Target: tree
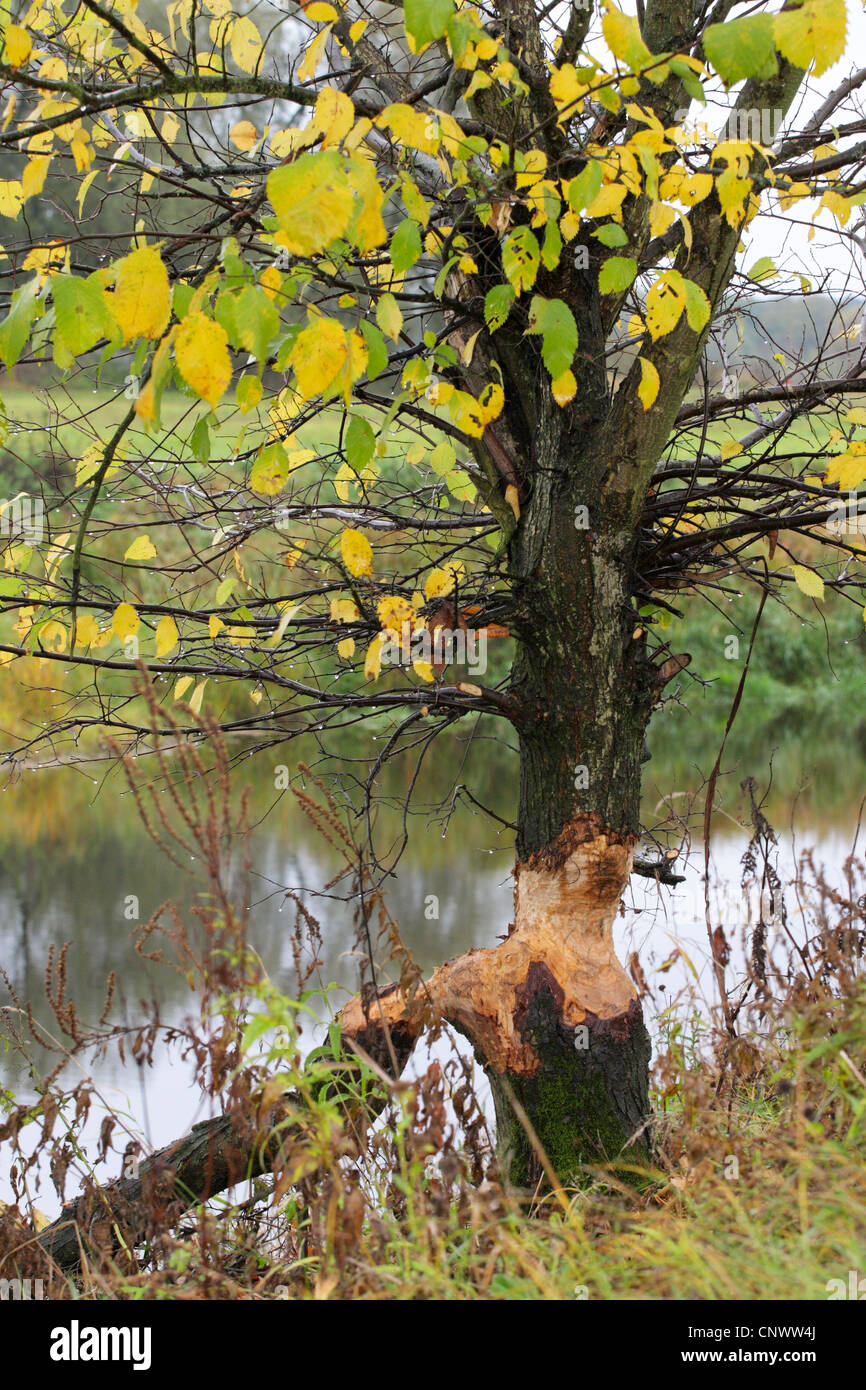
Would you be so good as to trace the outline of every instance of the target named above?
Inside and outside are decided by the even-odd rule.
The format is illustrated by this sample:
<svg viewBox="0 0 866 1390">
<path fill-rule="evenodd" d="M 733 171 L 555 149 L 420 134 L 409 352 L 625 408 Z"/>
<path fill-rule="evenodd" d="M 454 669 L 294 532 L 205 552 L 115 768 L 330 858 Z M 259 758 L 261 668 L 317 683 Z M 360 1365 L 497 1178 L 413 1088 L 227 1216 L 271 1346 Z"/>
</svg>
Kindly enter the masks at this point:
<svg viewBox="0 0 866 1390">
<path fill-rule="evenodd" d="M 765 361 L 746 389 L 710 389 L 711 370 L 729 362 L 731 325 L 782 295 L 840 293 L 762 256 L 743 274 L 765 218 L 792 223 L 804 206 L 836 219 L 839 249 L 855 246 L 848 221 L 861 203 L 862 121 L 841 119 L 866 80 L 864 70 L 815 95 L 809 86 L 844 54 L 845 0 L 809 0 L 785 7 L 640 0 L 634 17 L 613 5 L 495 0 L 490 9 L 406 0 L 405 8 L 314 1 L 261 27 L 223 0 L 175 0 L 161 25 L 142 23 L 133 0 L 70 0 L 7 23 L 1 72 L 7 103 L 0 149 L 15 152 L 17 175 L 0 183 L 10 307 L 0 330 L 0 359 L 24 381 L 50 381 L 72 417 L 76 386 L 125 377 L 114 417 L 95 416 L 91 441 L 46 504 L 43 549 L 8 509 L 2 653 L 8 663 L 34 652 L 78 674 L 77 703 L 47 733 L 56 752 L 101 727 L 136 743 L 149 733 L 128 681 L 141 658 L 167 700 L 188 700 L 187 736 L 219 682 L 239 683 L 253 703 L 220 716 L 227 737 L 242 731 L 266 748 L 311 728 L 331 744 L 348 721 L 388 717 L 391 731 L 366 780 L 369 797 L 385 759 L 471 717 L 507 721 L 519 743 L 514 922 L 501 945 L 444 963 L 417 993 L 369 989 L 342 1012 L 343 1033 L 382 1058 L 395 1037 L 401 1059 L 433 1009 L 470 1038 L 493 1083 L 503 1170 L 516 1186 L 574 1178 L 583 1163 L 649 1152 L 648 1038 L 636 989 L 612 950 L 612 924 L 635 861 L 646 728 L 665 686 L 689 664 L 665 639 L 678 593 L 748 582 L 766 596 L 862 591 L 856 490 L 866 478 L 865 415 L 848 403 L 866 384 L 849 308 L 797 363 Z M 71 179 L 80 224 L 47 241 L 29 238 L 26 221 L 49 169 Z M 472 644 L 479 635 L 514 643 L 511 670 L 486 682 Z M 125 236 L 102 234 L 97 211 L 113 199 L 126 209 Z M 808 422 L 827 404 L 839 422 L 827 444 Z M 665 881 L 671 868 L 662 860 L 636 867 Z M 854 498 L 841 525 L 839 489 Z"/>
</svg>

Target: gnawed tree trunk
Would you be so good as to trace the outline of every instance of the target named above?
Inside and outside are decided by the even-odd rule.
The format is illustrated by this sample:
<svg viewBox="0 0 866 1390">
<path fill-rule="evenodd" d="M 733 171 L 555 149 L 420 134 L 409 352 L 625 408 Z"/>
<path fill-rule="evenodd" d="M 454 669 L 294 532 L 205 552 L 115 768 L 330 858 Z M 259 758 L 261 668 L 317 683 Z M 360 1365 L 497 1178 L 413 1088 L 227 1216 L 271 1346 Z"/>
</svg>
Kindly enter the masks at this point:
<svg viewBox="0 0 866 1390">
<path fill-rule="evenodd" d="M 520 646 L 512 688 L 520 702 L 520 786 L 514 923 L 501 946 L 468 952 L 437 969 L 424 990 L 425 1001 L 471 1041 L 490 1079 L 496 1110 L 501 1174 L 516 1188 L 534 1188 L 540 1180 L 574 1181 L 584 1166 L 617 1159 L 646 1160 L 649 1154 L 648 1064 L 651 1050 L 636 989 L 613 952 L 612 926 L 631 871 L 638 834 L 640 767 L 646 727 L 659 681 L 636 629 L 627 586 L 628 560 L 617 537 L 600 532 L 588 486 L 590 526 L 574 525 L 583 470 L 578 459 L 562 489 L 544 488 L 530 500 L 512 561 L 526 571 L 521 578 Z M 341 1015 L 345 1035 L 370 1040 L 372 1028 L 404 1025 L 408 1016 L 420 1030 L 423 1008 L 392 992 L 364 1006 L 356 999 Z"/>
<path fill-rule="evenodd" d="M 511 1185 L 527 1189 L 555 1175 L 563 1183 L 578 1179 L 584 1165 L 614 1160 L 628 1150 L 633 1159 L 647 1158 L 647 1080 L 650 1046 L 635 988 L 617 959 L 612 944 L 612 925 L 631 867 L 633 839 L 600 832 L 592 817 L 575 817 L 549 851 L 517 867 L 514 927 L 500 946 L 470 951 L 438 968 L 412 1005 L 394 989 L 366 1003 L 354 999 L 341 1014 L 344 1035 L 381 1052 L 379 1038 L 392 1028 L 405 1038 L 406 1022 L 417 1037 L 428 1019 L 428 1006 L 471 1041 L 490 1079 L 496 1110 L 501 1172 Z"/>
</svg>

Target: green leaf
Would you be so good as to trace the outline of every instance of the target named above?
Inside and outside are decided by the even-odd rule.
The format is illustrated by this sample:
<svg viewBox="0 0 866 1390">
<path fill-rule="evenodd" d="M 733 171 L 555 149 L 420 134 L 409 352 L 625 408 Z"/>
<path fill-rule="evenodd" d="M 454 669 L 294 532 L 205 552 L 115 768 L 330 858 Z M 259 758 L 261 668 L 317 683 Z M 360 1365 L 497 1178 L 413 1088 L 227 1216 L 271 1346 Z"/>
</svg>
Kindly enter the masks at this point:
<svg viewBox="0 0 866 1390">
<path fill-rule="evenodd" d="M 388 353 L 384 338 L 377 326 L 366 320 L 362 320 L 359 326 L 361 332 L 367 343 L 368 355 L 366 373 L 368 380 L 375 380 L 388 365 Z"/>
<path fill-rule="evenodd" d="M 687 279 L 683 279 L 686 302 L 686 314 L 689 325 L 695 333 L 700 333 L 709 321 L 711 312 L 710 303 L 704 291 L 695 283 Z"/>
<path fill-rule="evenodd" d="M 599 275 L 599 291 L 602 295 L 622 292 L 628 288 L 633 282 L 637 273 L 637 264 L 634 258 L 629 257 L 611 256 L 604 262 Z"/>
<path fill-rule="evenodd" d="M 723 81 L 729 86 L 750 77 L 768 77 L 774 75 L 778 68 L 774 38 L 773 16 L 761 14 L 709 26 L 703 36 L 704 48 L 707 56 Z"/>
<path fill-rule="evenodd" d="M 453 0 L 405 0 L 404 11 L 404 22 L 411 52 L 418 53 L 428 45 L 445 34 L 448 23 L 455 11 Z"/>
<path fill-rule="evenodd" d="M 458 64 L 465 53 L 470 40 L 477 40 L 478 36 L 477 22 L 458 12 L 449 19 L 446 28 L 454 63 Z"/>
<path fill-rule="evenodd" d="M 51 280 L 51 290 L 55 311 L 56 330 L 65 347 L 74 357 L 84 354 L 102 339 L 112 339 L 120 334 L 118 326 L 106 303 L 102 289 L 93 276 L 86 278 L 64 275 L 54 275 Z"/>
<path fill-rule="evenodd" d="M 373 456 L 376 444 L 376 435 L 369 423 L 361 415 L 351 415 L 343 440 L 346 461 L 352 469 L 358 472 L 363 469 Z"/>
<path fill-rule="evenodd" d="M 537 239 L 528 227 L 523 226 L 515 229 L 508 235 L 503 246 L 502 256 L 503 270 L 514 291 L 518 295 L 531 288 L 535 282 L 540 260 L 540 251 Z"/>
<path fill-rule="evenodd" d="M 376 320 L 383 333 L 390 337 L 392 341 L 397 342 L 403 325 L 403 316 L 398 303 L 394 295 L 390 293 L 383 293 L 376 303 Z"/>
<path fill-rule="evenodd" d="M 494 287 L 486 293 L 484 304 L 484 316 L 487 325 L 493 332 L 505 323 L 516 297 L 514 290 L 510 285 L 505 284 Z"/>
<path fill-rule="evenodd" d="M 562 248 L 562 237 L 557 222 L 553 220 L 549 220 L 546 225 L 544 238 L 541 250 L 541 260 L 546 269 L 552 271 L 558 266 Z"/>
<path fill-rule="evenodd" d="M 422 250 L 419 226 L 413 219 L 406 219 L 398 227 L 392 236 L 390 248 L 390 258 L 396 272 L 401 273 L 411 268 L 421 256 Z"/>
<path fill-rule="evenodd" d="M 439 476 L 446 476 L 456 464 L 456 452 L 449 440 L 444 440 L 432 450 L 430 457 L 430 465 Z"/>
<path fill-rule="evenodd" d="M 605 246 L 611 248 L 624 246 L 628 244 L 628 237 L 624 230 L 619 224 L 612 222 L 603 225 L 592 235 Z"/>
<path fill-rule="evenodd" d="M 235 347 L 239 346 L 239 329 L 236 315 L 237 297 L 234 293 L 224 291 L 217 296 L 214 306 L 214 318 L 223 328 L 230 343 Z"/>
<path fill-rule="evenodd" d="M 40 287 L 40 278 L 35 276 L 13 294 L 10 313 L 0 326 L 0 359 L 7 368 L 13 366 L 17 361 L 26 343 L 36 311 Z"/>
<path fill-rule="evenodd" d="M 172 288 L 172 305 L 173 311 L 178 320 L 182 320 L 188 312 L 190 303 L 195 293 L 195 286 L 182 282 L 177 282 Z"/>
<path fill-rule="evenodd" d="M 236 296 L 235 313 L 239 345 L 255 355 L 260 369 L 264 366 L 269 347 L 280 328 L 279 314 L 269 297 L 259 287 L 247 286 Z"/>
<path fill-rule="evenodd" d="M 602 167 L 599 161 L 589 160 L 581 172 L 569 183 L 567 195 L 569 204 L 573 211 L 580 212 L 594 200 L 602 186 Z"/>
<path fill-rule="evenodd" d="M 679 77 L 684 89 L 691 98 L 698 101 L 702 104 L 706 104 L 706 98 L 703 87 L 697 75 L 685 60 L 681 58 L 673 58 L 669 64 L 671 72 Z"/>
<path fill-rule="evenodd" d="M 203 417 L 196 424 L 188 441 L 193 454 L 199 463 L 207 464 L 210 458 L 211 440 L 207 421 L 207 417 Z"/>
<path fill-rule="evenodd" d="M 749 270 L 747 273 L 749 279 L 759 283 L 765 280 L 772 279 L 776 277 L 778 273 L 777 267 L 772 257 L 765 256 L 758 259 Z"/>
<path fill-rule="evenodd" d="M 578 343 L 578 331 L 572 312 L 564 302 L 558 299 L 548 300 L 536 294 L 531 301 L 527 334 L 542 334 L 542 356 L 545 366 L 554 380 L 570 369 Z"/>
</svg>

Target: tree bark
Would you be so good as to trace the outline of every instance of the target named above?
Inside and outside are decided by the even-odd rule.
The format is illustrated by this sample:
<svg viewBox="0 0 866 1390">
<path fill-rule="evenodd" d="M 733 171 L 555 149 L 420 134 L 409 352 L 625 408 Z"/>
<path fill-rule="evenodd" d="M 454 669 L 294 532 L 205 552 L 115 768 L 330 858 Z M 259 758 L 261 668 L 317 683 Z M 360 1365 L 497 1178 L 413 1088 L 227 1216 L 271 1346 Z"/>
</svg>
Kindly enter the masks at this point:
<svg viewBox="0 0 866 1390">
<path fill-rule="evenodd" d="M 531 1188 L 555 1175 L 562 1184 L 578 1180 L 584 1167 L 617 1159 L 644 1160 L 649 1156 L 648 1070 L 650 1046 L 636 989 L 613 952 L 612 929 L 638 840 L 640 777 L 645 732 L 661 677 L 649 660 L 630 597 L 634 534 L 619 528 L 617 501 L 605 495 L 606 465 L 592 421 L 556 406 L 548 393 L 515 395 L 528 418 L 509 417 L 510 438 L 531 434 L 533 487 L 510 547 L 510 562 L 518 601 L 513 626 L 519 638 L 511 688 L 519 703 L 520 778 L 514 923 L 501 946 L 470 952 L 439 967 L 413 1004 L 393 992 L 365 1007 L 353 1000 L 341 1017 L 349 1037 L 399 1024 L 420 1031 L 425 1002 L 471 1040 L 490 1080 L 496 1109 L 501 1176 L 514 1188 Z"/>
</svg>

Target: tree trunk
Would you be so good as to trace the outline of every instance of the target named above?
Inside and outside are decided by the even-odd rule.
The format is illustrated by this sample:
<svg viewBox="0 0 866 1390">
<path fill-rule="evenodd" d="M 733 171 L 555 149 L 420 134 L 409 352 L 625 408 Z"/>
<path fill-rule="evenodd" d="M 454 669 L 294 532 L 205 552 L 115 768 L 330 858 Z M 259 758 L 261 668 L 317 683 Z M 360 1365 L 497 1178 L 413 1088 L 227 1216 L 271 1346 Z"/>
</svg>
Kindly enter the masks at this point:
<svg viewBox="0 0 866 1390">
<path fill-rule="evenodd" d="M 615 498 L 605 495 L 605 471 L 597 433 L 550 401 L 549 414 L 539 392 L 539 416 L 532 421 L 534 485 L 509 552 L 518 603 L 514 626 L 519 638 L 511 691 L 519 702 L 520 776 L 514 922 L 504 943 L 445 962 L 427 982 L 423 999 L 471 1040 L 491 1082 L 496 1110 L 502 1178 L 517 1188 L 531 1188 L 554 1173 L 564 1184 L 578 1178 L 584 1164 L 649 1157 L 648 1070 L 650 1047 L 637 992 L 613 950 L 612 926 L 630 874 L 639 827 L 640 773 L 645 732 L 659 682 L 636 620 L 629 588 L 634 541 Z M 412 1003 L 393 991 L 365 1007 L 355 1000 L 342 1014 L 344 1034 L 370 1040 L 371 1028 L 402 1025 L 410 1013 L 419 1032 L 421 1000 Z"/>
<path fill-rule="evenodd" d="M 633 540 L 614 499 L 606 495 L 602 443 L 590 419 L 567 419 L 555 404 L 541 404 L 534 434 L 534 489 L 512 547 L 512 562 L 520 604 L 520 641 L 512 687 L 522 706 L 514 935 L 524 944 L 525 969 L 519 980 L 501 979 L 501 989 L 510 993 L 514 1027 L 523 1048 L 503 1065 L 486 1064 L 495 1099 L 502 1171 L 517 1187 L 533 1186 L 542 1177 L 539 1145 L 561 1181 L 573 1179 L 582 1165 L 628 1156 L 648 1157 L 648 1070 L 650 1046 L 636 989 L 613 953 L 612 927 L 630 872 L 639 830 L 640 773 L 645 732 L 657 688 L 655 669 L 648 661 L 629 593 Z"/>
</svg>

